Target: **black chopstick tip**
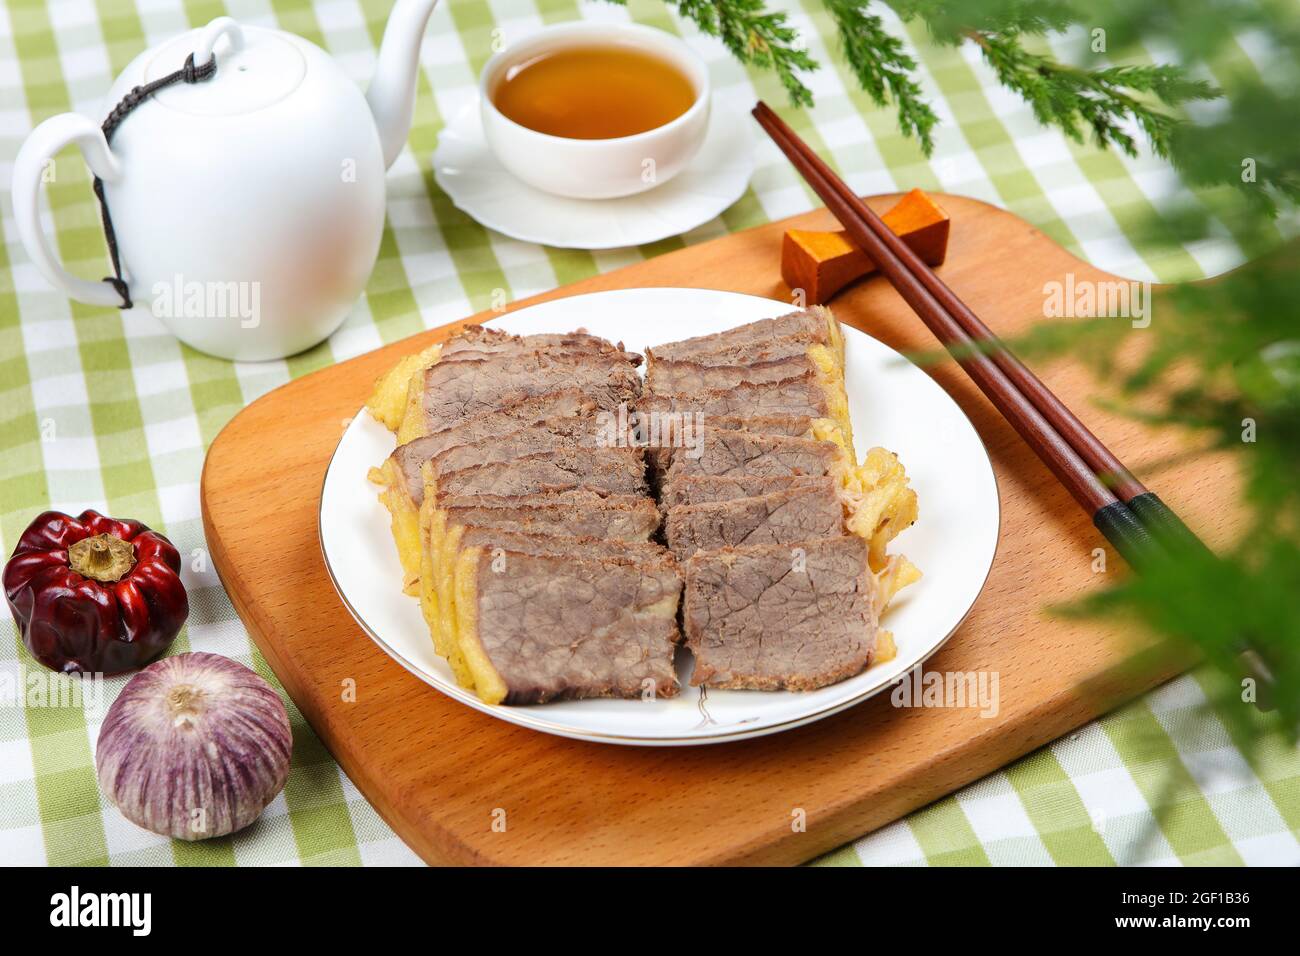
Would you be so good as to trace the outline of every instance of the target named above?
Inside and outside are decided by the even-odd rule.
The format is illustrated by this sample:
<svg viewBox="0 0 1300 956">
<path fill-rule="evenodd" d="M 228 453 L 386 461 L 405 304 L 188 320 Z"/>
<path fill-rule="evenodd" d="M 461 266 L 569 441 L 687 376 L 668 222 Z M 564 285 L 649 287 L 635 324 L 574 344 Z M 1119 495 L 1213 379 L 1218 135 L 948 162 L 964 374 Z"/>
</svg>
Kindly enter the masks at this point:
<svg viewBox="0 0 1300 956">
<path fill-rule="evenodd" d="M 1140 571 L 1145 567 L 1149 567 L 1153 558 L 1160 554 L 1159 546 L 1149 531 L 1127 505 L 1116 500 L 1096 510 L 1093 515 L 1093 524 L 1125 559 L 1129 565 Z"/>
<path fill-rule="evenodd" d="M 1208 553 L 1208 548 L 1200 539 L 1154 492 L 1146 491 L 1127 500 L 1128 506 L 1152 535 L 1166 545 L 1172 552 L 1202 555 Z"/>
</svg>

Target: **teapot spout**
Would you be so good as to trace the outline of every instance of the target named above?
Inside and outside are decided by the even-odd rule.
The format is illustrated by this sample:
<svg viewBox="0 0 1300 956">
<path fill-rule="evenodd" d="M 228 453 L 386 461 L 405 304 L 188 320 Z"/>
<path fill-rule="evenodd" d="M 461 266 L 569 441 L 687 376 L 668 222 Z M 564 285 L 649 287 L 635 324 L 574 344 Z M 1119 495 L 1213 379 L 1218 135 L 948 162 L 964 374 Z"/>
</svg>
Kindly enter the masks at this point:
<svg viewBox="0 0 1300 956">
<path fill-rule="evenodd" d="M 438 0 L 398 0 L 388 20 L 382 40 L 375 74 L 366 95 L 380 136 L 386 168 L 392 165 L 406 141 L 412 121 L 421 43 L 426 24 Z"/>
</svg>

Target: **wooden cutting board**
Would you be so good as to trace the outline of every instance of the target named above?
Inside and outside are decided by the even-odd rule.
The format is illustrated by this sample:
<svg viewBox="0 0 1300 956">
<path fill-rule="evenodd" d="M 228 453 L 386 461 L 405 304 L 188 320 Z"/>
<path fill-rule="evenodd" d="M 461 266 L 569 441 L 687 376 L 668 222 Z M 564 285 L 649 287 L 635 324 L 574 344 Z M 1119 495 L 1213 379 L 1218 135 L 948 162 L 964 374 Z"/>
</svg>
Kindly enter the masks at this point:
<svg viewBox="0 0 1300 956">
<path fill-rule="evenodd" d="M 225 427 L 209 450 L 202 478 L 203 519 L 214 562 L 241 618 L 284 686 L 353 781 L 400 836 L 429 862 L 468 864 L 700 864 L 801 862 L 844 844 L 1007 764 L 1177 673 L 1179 664 L 1168 654 L 1151 655 L 1140 667 L 1122 667 L 1135 644 L 1120 626 L 1054 617 L 1044 609 L 1093 591 L 1123 572 L 1122 561 L 1106 547 L 1106 571 L 1093 570 L 1101 535 L 959 369 L 949 361 L 929 372 L 968 413 L 988 447 L 1000 485 L 1002 524 L 999 552 L 983 594 L 966 622 L 925 670 L 999 673 L 1000 705 L 995 717 L 981 717 L 977 709 L 894 708 L 887 693 L 812 726 L 749 741 L 691 748 L 638 748 L 578 742 L 525 730 L 455 703 L 406 672 L 359 629 L 330 585 L 322 560 L 316 524 L 324 469 L 349 419 L 358 414 L 375 378 L 401 356 L 449 335 L 453 325 L 410 338 L 287 384 L 248 406 Z M 965 197 L 937 196 L 952 218 L 950 252 L 939 274 L 999 333 L 1012 334 L 1043 318 L 1045 283 L 1110 279 L 1010 213 Z M 1103 387 L 1078 365 L 1054 364 L 1037 369 L 1051 388 L 1212 545 L 1229 540 L 1236 518 L 1227 508 L 1235 482 L 1228 459 L 1200 457 L 1150 471 L 1146 466 L 1182 450 L 1177 433 L 1155 431 L 1091 404 Z M 613 288 L 668 286 L 714 288 L 790 300 L 777 268 L 784 228 L 832 229 L 829 215 L 818 211 L 693 246 L 512 305 Z M 836 316 L 900 350 L 933 349 L 929 333 L 883 279 L 869 279 L 834 300 Z M 869 201 L 880 212 L 897 200 L 886 195 Z"/>
</svg>

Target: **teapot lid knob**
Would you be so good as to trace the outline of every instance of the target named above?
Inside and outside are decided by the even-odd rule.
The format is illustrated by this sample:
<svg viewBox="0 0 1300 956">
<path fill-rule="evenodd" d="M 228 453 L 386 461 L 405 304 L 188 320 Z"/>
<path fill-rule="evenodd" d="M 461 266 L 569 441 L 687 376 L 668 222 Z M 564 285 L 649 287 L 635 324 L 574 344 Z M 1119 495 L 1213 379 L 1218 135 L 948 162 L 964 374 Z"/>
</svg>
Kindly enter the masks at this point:
<svg viewBox="0 0 1300 956">
<path fill-rule="evenodd" d="M 224 16 L 212 20 L 200 33 L 194 53 L 194 61 L 196 65 L 204 65 L 212 59 L 216 43 L 223 36 L 228 36 L 233 50 L 238 51 L 244 48 L 244 40 L 243 33 L 238 23 L 232 17 Z"/>
<path fill-rule="evenodd" d="M 307 76 L 308 65 L 305 53 L 313 49 L 306 42 L 281 31 L 253 26 L 241 26 L 230 17 L 221 17 L 196 30 L 180 35 L 156 48 L 140 75 L 131 79 L 143 86 L 155 83 L 183 67 L 191 59 L 195 70 L 206 70 L 215 65 L 217 73 L 209 83 L 186 83 L 159 90 L 153 98 L 179 112 L 195 116 L 233 116 L 260 110 L 278 103 L 295 91 Z"/>
</svg>

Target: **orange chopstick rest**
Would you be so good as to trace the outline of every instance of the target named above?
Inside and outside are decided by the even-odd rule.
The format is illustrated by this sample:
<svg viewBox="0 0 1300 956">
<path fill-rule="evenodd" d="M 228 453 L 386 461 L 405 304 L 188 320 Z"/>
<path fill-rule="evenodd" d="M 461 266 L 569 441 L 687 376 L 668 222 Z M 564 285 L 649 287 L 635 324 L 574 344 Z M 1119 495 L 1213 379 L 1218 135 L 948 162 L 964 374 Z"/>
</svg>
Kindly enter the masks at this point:
<svg viewBox="0 0 1300 956">
<path fill-rule="evenodd" d="M 806 304 L 824 304 L 846 285 L 876 270 L 875 263 L 855 245 L 844 231 L 832 232 L 788 230 L 783 239 L 781 270 L 782 277 L 791 290 L 803 289 Z M 921 189 L 913 189 L 881 217 L 884 223 L 899 236 L 930 266 L 940 265 L 944 260 L 949 236 L 950 217 Z"/>
</svg>

